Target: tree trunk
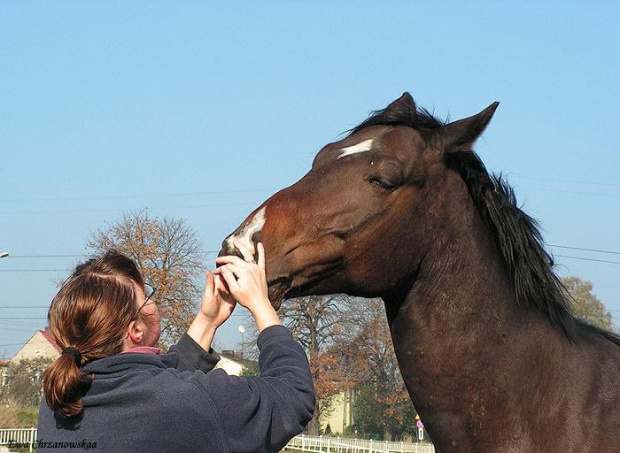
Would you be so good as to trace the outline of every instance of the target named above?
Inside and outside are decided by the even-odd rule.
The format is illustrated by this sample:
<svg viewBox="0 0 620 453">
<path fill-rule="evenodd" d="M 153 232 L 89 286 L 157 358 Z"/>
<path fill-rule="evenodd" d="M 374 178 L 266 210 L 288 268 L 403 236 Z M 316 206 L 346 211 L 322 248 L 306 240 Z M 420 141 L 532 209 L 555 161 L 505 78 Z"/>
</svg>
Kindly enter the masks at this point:
<svg viewBox="0 0 620 453">
<path fill-rule="evenodd" d="M 318 436 L 320 433 L 320 422 L 319 424 L 320 411 L 318 405 L 317 406 L 313 416 L 311 420 L 308 424 L 307 427 L 308 435 L 313 436 Z"/>
<path fill-rule="evenodd" d="M 309 356 L 309 361 L 311 365 L 315 365 L 317 360 L 319 351 L 318 348 L 316 327 L 312 323 L 310 333 Z M 308 435 L 314 436 L 318 436 L 320 431 L 320 401 L 317 400 L 315 408 L 315 411 L 311 420 L 307 426 Z M 317 380 L 318 376 L 313 376 L 313 379 Z M 314 371 L 318 373 L 318 370 Z"/>
</svg>

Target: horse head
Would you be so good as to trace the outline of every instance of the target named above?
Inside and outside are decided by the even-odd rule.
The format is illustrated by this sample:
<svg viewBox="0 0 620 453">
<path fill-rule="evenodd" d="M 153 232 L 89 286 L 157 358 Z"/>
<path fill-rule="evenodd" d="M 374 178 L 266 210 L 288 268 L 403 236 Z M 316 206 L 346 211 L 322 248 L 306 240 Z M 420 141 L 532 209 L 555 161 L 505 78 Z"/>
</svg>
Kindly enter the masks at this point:
<svg viewBox="0 0 620 453">
<path fill-rule="evenodd" d="M 223 243 L 221 254 L 235 253 L 235 241 L 241 241 L 252 249 L 255 242 L 262 241 L 266 251 L 266 265 L 271 300 L 277 308 L 282 298 L 313 294 L 342 293 L 367 297 L 381 296 L 394 290 L 405 281 L 410 281 L 434 238 L 435 229 L 445 227 L 439 217 L 445 210 L 440 206 L 448 199 L 455 200 L 447 195 L 455 184 L 463 184 L 462 179 L 447 168 L 445 155 L 459 151 L 470 151 L 474 142 L 489 122 L 498 104 L 493 104 L 477 115 L 447 124 L 438 121 L 425 111 L 417 109 L 411 95 L 405 94 L 352 130 L 345 139 L 326 145 L 315 157 L 311 170 L 298 182 L 272 196 L 254 211 Z"/>
</svg>

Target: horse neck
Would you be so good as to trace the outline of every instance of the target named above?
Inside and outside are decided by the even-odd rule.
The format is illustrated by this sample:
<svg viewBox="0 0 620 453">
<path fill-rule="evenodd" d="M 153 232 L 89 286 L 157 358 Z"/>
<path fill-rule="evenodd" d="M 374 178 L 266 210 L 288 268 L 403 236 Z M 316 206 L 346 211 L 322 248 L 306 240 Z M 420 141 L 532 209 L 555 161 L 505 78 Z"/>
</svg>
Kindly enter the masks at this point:
<svg viewBox="0 0 620 453">
<path fill-rule="evenodd" d="M 440 356 L 446 352 L 440 350 L 445 343 L 451 351 L 457 349 L 460 354 L 469 353 L 472 343 L 463 344 L 463 339 L 473 335 L 472 342 L 484 342 L 489 335 L 506 335 L 510 328 L 509 320 L 515 317 L 516 300 L 510 280 L 505 272 L 498 253 L 482 234 L 471 234 L 471 229 L 464 226 L 465 234 L 451 234 L 428 251 L 418 270 L 414 283 L 398 293 L 385 297 L 387 314 L 395 345 L 399 349 L 413 347 L 426 355 L 433 350 Z M 489 317 L 495 321 L 489 323 Z"/>
<path fill-rule="evenodd" d="M 438 237 L 436 245 L 428 250 L 417 272 L 415 282 L 384 298 L 394 345 L 400 368 L 415 407 L 421 414 L 430 433 L 445 439 L 452 438 L 471 429 L 472 418 L 481 419 L 484 408 L 505 397 L 500 387 L 509 388 L 511 379 L 523 379 L 523 374 L 515 373 L 523 364 L 518 363 L 522 354 L 524 362 L 529 354 L 522 353 L 528 346 L 521 340 L 529 326 L 541 326 L 544 320 L 540 314 L 517 305 L 509 276 L 505 271 L 498 252 L 478 217 L 472 217 L 469 222 L 456 223 L 460 229 Z"/>
</svg>

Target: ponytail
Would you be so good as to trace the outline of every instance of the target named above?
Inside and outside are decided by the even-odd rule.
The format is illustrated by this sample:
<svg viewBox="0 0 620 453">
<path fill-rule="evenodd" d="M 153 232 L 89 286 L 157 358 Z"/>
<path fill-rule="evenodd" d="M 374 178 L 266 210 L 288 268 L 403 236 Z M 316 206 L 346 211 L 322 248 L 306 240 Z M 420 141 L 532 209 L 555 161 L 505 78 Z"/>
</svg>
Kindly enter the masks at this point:
<svg viewBox="0 0 620 453">
<path fill-rule="evenodd" d="M 53 363 L 47 368 L 44 374 L 44 392 L 47 405 L 55 412 L 64 417 L 69 417 L 81 415 L 83 411 L 83 402 L 82 398 L 90 386 L 91 380 L 85 372 L 80 369 L 78 359 L 70 353 L 63 352 L 63 354 Z"/>
</svg>

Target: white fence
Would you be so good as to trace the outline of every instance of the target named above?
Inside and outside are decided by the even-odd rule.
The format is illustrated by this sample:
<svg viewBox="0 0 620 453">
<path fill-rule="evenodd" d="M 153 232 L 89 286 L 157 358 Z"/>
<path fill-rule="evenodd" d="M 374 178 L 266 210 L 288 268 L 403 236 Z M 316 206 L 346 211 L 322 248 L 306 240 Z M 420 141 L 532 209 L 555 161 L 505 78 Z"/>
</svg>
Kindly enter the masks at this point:
<svg viewBox="0 0 620 453">
<path fill-rule="evenodd" d="M 20 447 L 27 447 L 31 453 L 36 444 L 37 432 L 36 428 L 26 428 L 24 429 L 0 429 L 0 446 L 8 446 L 10 449 Z"/>
<path fill-rule="evenodd" d="M 435 453 L 433 445 L 426 443 L 416 443 L 394 442 L 358 439 L 326 437 L 314 437 L 302 435 L 292 438 L 284 450 L 298 450 L 309 453 Z M 25 429 L 0 429 L 0 446 L 17 447 L 27 447 L 31 453 L 36 445 L 37 433 L 36 428 L 27 428 Z"/>
<path fill-rule="evenodd" d="M 435 453 L 434 445 L 427 443 L 417 443 L 395 442 L 344 438 L 324 437 L 314 437 L 301 435 L 293 438 L 286 446 L 284 450 L 298 450 L 311 453 Z"/>
</svg>

